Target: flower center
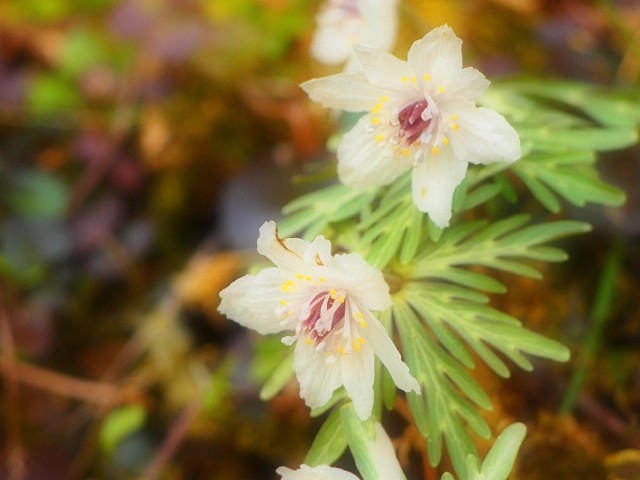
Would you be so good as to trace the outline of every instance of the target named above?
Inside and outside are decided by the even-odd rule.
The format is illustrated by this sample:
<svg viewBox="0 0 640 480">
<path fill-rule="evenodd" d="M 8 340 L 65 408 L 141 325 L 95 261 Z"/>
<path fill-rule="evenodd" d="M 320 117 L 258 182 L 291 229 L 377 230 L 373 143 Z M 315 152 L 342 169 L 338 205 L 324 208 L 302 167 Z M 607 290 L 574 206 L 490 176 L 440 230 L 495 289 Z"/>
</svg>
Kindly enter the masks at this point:
<svg viewBox="0 0 640 480">
<path fill-rule="evenodd" d="M 400 131 L 399 136 L 404 138 L 409 146 L 422 136 L 423 132 L 430 134 L 432 128 L 433 115 L 429 103 L 425 98 L 421 100 L 408 105 L 402 109 L 398 115 L 398 119 Z"/>
<path fill-rule="evenodd" d="M 345 296 L 341 293 L 334 290 L 329 290 L 318 294 L 310 301 L 306 318 L 302 319 L 300 323 L 301 330 L 307 333 L 309 339 L 317 345 L 321 343 L 330 332 L 343 323 L 346 309 Z"/>
</svg>

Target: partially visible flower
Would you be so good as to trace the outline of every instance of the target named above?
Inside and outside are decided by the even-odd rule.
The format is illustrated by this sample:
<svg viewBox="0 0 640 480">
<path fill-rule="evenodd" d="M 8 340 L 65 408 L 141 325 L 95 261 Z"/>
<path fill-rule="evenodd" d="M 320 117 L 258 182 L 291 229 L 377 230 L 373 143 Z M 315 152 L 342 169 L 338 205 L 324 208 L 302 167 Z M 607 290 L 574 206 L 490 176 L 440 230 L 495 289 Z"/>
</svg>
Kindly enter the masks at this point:
<svg viewBox="0 0 640 480">
<path fill-rule="evenodd" d="M 359 44 L 365 45 L 385 51 L 390 51 L 395 43 L 397 26 L 397 8 L 398 0 L 327 0 L 316 18 L 318 26 L 311 43 L 311 54 L 316 60 L 329 65 L 336 65 L 347 62 L 346 71 L 352 71 L 356 70 L 352 44 Z"/>
<path fill-rule="evenodd" d="M 386 480 L 401 480 L 406 479 L 397 459 L 394 448 L 389 438 L 384 429 L 377 421 L 374 426 L 375 437 L 368 445 L 366 454 L 371 461 L 378 478 Z M 303 464 L 299 469 L 295 471 L 285 467 L 279 467 L 275 472 L 282 476 L 281 480 L 360 480 L 354 474 L 338 468 L 321 465 L 313 468 Z"/>
<path fill-rule="evenodd" d="M 237 280 L 221 292 L 219 311 L 239 323 L 264 334 L 292 331 L 291 335 L 283 338 L 285 344 L 295 344 L 294 367 L 300 386 L 301 396 L 309 407 L 314 408 L 325 404 L 337 388 L 343 385 L 359 417 L 364 420 L 370 416 L 373 404 L 374 354 L 378 357 L 387 368 L 397 386 L 405 391 L 419 391 L 419 387 L 381 323 L 372 315 L 371 310 L 384 310 L 392 305 L 387 286 L 380 271 L 369 265 L 356 253 L 331 255 L 331 243 L 321 236 L 310 242 L 295 238 L 283 239 L 278 237 L 275 223 L 271 221 L 261 226 L 257 251 L 270 259 L 277 267 L 264 269 L 256 275 L 247 275 Z"/>
<path fill-rule="evenodd" d="M 462 68 L 461 40 L 445 25 L 435 29 L 412 45 L 406 62 L 391 55 L 369 47 L 353 46 L 364 73 L 354 74 L 343 73 L 305 82 L 301 86 L 311 98 L 327 107 L 364 113 L 352 130 L 345 134 L 338 148 L 338 173 L 341 183 L 357 188 L 389 184 L 404 172 L 412 168 L 412 185 L 413 201 L 421 211 L 428 213 L 433 222 L 443 228 L 450 222 L 453 192 L 464 178 L 469 163 L 513 162 L 521 156 L 520 142 L 516 132 L 501 115 L 490 109 L 476 106 L 476 101 L 489 86 L 489 81 L 474 68 Z"/>
</svg>

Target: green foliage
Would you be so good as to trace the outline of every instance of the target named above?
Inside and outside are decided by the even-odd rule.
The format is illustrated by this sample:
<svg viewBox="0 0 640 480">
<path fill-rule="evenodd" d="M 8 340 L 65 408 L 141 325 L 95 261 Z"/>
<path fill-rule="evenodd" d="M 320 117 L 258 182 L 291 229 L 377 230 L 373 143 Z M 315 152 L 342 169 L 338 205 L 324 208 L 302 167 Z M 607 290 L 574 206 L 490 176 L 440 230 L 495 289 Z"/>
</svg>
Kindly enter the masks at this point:
<svg viewBox="0 0 640 480">
<path fill-rule="evenodd" d="M 576 206 L 583 206 L 588 202 L 610 206 L 621 206 L 626 197 L 621 190 L 602 181 L 595 166 L 596 152 L 621 149 L 635 144 L 638 140 L 639 109 L 640 97 L 637 91 L 606 91 L 593 86 L 569 82 L 518 81 L 494 85 L 483 101 L 509 117 L 520 136 L 525 153 L 522 158 L 509 167 L 529 189 L 536 199 L 552 212 L 557 213 L 562 209 L 558 196 Z"/>
<path fill-rule="evenodd" d="M 306 456 L 304 463 L 311 466 L 315 466 L 323 464 L 332 464 L 341 456 L 347 447 L 347 439 L 344 425 L 343 423 L 340 409 L 335 408 L 328 416 L 315 438 L 313 443 Z"/>
<path fill-rule="evenodd" d="M 64 184 L 52 174 L 33 169 L 15 173 L 0 194 L 0 202 L 14 214 L 26 217 L 49 218 L 58 217 L 62 215 L 66 206 L 68 192 Z"/>
<path fill-rule="evenodd" d="M 383 324 L 397 327 L 405 360 L 422 387 L 422 395 L 408 394 L 408 403 L 417 427 L 425 439 L 430 463 L 438 465 L 445 445 L 460 478 L 505 479 L 525 430 L 522 426 L 513 427 L 503 434 L 481 468 L 470 431 L 486 439 L 492 433 L 477 408 L 491 409 L 490 399 L 471 374 L 475 358 L 481 359 L 500 377 L 510 376 L 508 361 L 529 372 L 533 367 L 529 355 L 564 362 L 570 357 L 566 346 L 524 328 L 520 321 L 489 306 L 487 294 L 506 293 L 507 287 L 489 274 L 492 269 L 531 278 L 541 278 L 534 263 L 565 261 L 566 253 L 546 243 L 591 230 L 585 222 L 566 220 L 528 225 L 529 215 L 521 214 L 492 222 L 481 220 L 460 223 L 441 231 L 413 206 L 408 173 L 387 186 L 358 192 L 337 184 L 299 198 L 285 207 L 284 212 L 289 215 L 281 227 L 287 236 L 301 231 L 307 239 L 330 231 L 349 248 L 356 248 L 375 266 L 386 269 L 394 289 L 394 305 L 379 316 Z M 525 154 L 516 163 L 471 167 L 464 181 L 455 192 L 453 208 L 457 216 L 497 200 L 500 196 L 512 202 L 522 193 L 513 179 L 518 178 L 544 207 L 555 214 L 561 211 L 563 200 L 579 207 L 591 203 L 617 207 L 624 202 L 624 193 L 603 181 L 595 167 L 597 152 L 622 148 L 637 143 L 638 95 L 614 95 L 576 84 L 554 83 L 545 87 L 519 82 L 501 84 L 486 97 L 484 102 L 505 114 L 519 131 Z M 318 438 L 309 457 L 316 462 L 333 460 L 345 447 L 342 443 L 326 451 L 320 446 L 326 441 Z M 395 390 L 384 387 L 384 373 L 376 384 L 376 405 L 392 406 Z M 338 437 L 343 429 L 332 413 L 320 433 L 325 440 Z M 351 450 L 366 436 L 353 422 L 345 428 Z"/>
<path fill-rule="evenodd" d="M 131 405 L 118 408 L 110 412 L 104 420 L 100 430 L 99 439 L 101 448 L 106 452 L 110 453 L 127 437 L 141 428 L 145 421 L 146 417 L 146 411 L 141 405 Z"/>
<path fill-rule="evenodd" d="M 517 453 L 526 433 L 526 428 L 522 423 L 517 423 L 509 426 L 499 435 L 481 466 L 477 458 L 473 455 L 469 455 L 466 460 L 466 475 L 459 477 L 468 480 L 506 480 L 511 472 Z M 454 480 L 454 476 L 447 472 L 441 478 L 441 480 Z"/>
</svg>

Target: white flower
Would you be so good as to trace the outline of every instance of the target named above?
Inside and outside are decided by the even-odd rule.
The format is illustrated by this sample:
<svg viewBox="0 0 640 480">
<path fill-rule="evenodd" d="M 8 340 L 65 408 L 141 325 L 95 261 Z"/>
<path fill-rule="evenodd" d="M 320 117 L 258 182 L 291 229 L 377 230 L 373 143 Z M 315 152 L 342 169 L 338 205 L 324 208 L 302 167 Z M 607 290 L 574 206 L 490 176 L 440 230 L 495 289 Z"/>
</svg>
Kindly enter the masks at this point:
<svg viewBox="0 0 640 480">
<path fill-rule="evenodd" d="M 374 425 L 374 439 L 368 443 L 366 455 L 370 459 L 377 478 L 387 480 L 404 480 L 405 478 L 396 456 L 392 443 L 383 427 L 377 421 Z M 359 480 L 358 477 L 351 473 L 338 468 L 321 465 L 313 468 L 303 464 L 299 469 L 294 471 L 285 467 L 280 467 L 275 471 L 283 478 L 280 480 Z"/>
<path fill-rule="evenodd" d="M 281 480 L 360 480 L 357 476 L 345 470 L 325 465 L 320 465 L 316 467 L 312 467 L 302 464 L 299 469 L 295 471 L 285 467 L 279 467 L 276 471 L 277 474 L 281 475 Z"/>
<path fill-rule="evenodd" d="M 311 42 L 311 54 L 316 60 L 329 65 L 335 65 L 347 62 L 346 71 L 353 71 L 357 69 L 352 44 L 363 44 L 384 51 L 390 51 L 395 43 L 397 24 L 397 6 L 398 0 L 327 0 L 316 17 L 318 27 Z"/>
<path fill-rule="evenodd" d="M 369 265 L 357 253 L 331 255 L 331 243 L 320 235 L 312 243 L 297 238 L 283 239 L 278 238 L 275 222 L 270 221 L 261 226 L 257 251 L 270 259 L 277 267 L 264 269 L 256 275 L 247 275 L 235 281 L 220 293 L 221 299 L 219 311 L 237 322 L 262 334 L 271 334 L 289 330 L 293 333 L 282 340 L 286 344 L 295 344 L 294 367 L 300 387 L 301 396 L 309 407 L 314 408 L 324 405 L 339 386 L 344 385 L 358 415 L 363 420 L 370 416 L 373 403 L 374 353 L 389 371 L 397 386 L 405 391 L 419 391 L 418 383 L 412 376 L 382 324 L 373 315 L 370 310 L 384 310 L 392 304 L 386 284 L 380 271 Z"/>
<path fill-rule="evenodd" d="M 339 178 L 344 184 L 357 188 L 389 184 L 405 171 L 412 168 L 412 199 L 419 209 L 427 213 L 436 225 L 443 227 L 449 224 L 453 192 L 463 179 L 469 163 L 513 162 L 521 156 L 520 142 L 516 132 L 501 115 L 490 109 L 476 106 L 476 101 L 490 84 L 480 72 L 472 68 L 462 68 L 461 41 L 448 26 L 444 25 L 432 31 L 410 48 L 406 62 L 391 55 L 368 47 L 353 46 L 363 70 L 360 74 L 343 73 L 305 82 L 301 86 L 311 98 L 327 107 L 357 112 L 366 112 L 352 129 L 344 135 L 337 152 Z"/>
</svg>

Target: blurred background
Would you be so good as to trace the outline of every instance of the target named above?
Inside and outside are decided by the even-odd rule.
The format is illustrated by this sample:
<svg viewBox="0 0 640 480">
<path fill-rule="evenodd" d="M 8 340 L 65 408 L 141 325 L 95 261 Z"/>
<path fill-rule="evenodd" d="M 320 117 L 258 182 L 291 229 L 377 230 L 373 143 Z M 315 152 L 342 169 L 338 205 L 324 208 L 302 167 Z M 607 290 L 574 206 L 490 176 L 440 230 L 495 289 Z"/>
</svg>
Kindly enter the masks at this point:
<svg viewBox="0 0 640 480">
<path fill-rule="evenodd" d="M 279 218 L 281 206 L 312 186 L 291 183 L 292 177 L 321 165 L 332 129 L 326 111 L 310 103 L 297 84 L 307 79 L 340 71 L 314 62 L 308 53 L 320 1 L 294 0 L 0 0 L 0 402 L 0 478 L 14 480 L 159 478 L 166 479 L 273 479 L 277 465 L 298 466 L 319 426 L 299 399 L 293 383 L 268 404 L 258 399 L 260 383 L 278 357 L 278 343 L 262 342 L 216 313 L 217 293 L 254 261 L 257 229 L 266 220 Z M 544 282 L 504 277 L 511 293 L 496 299 L 496 305 L 523 320 L 527 326 L 569 344 L 575 359 L 565 366 L 539 362 L 533 374 L 514 372 L 513 379 L 499 380 L 480 368 L 477 374 L 493 398 L 495 409 L 485 415 L 496 430 L 517 419 L 530 427 L 513 477 L 523 479 L 640 479 L 640 150 L 636 147 L 601 157 L 602 176 L 627 191 L 628 203 L 621 209 L 568 209 L 565 215 L 594 223 L 594 233 L 564 242 L 572 260 L 544 270 Z M 635 0 L 402 0 L 397 51 L 402 58 L 409 45 L 434 27 L 447 22 L 464 41 L 465 64 L 475 66 L 492 79 L 513 76 L 572 79 L 601 85 L 640 88 L 640 4 Z M 396 438 L 407 457 L 409 478 L 440 478 L 437 468 L 426 471 L 420 460 L 420 444 L 410 432 Z M 588 375 L 563 414 L 558 411 L 572 374 L 588 365 Z M 599 291 L 605 296 L 598 326 L 594 334 L 594 300 Z"/>
</svg>

